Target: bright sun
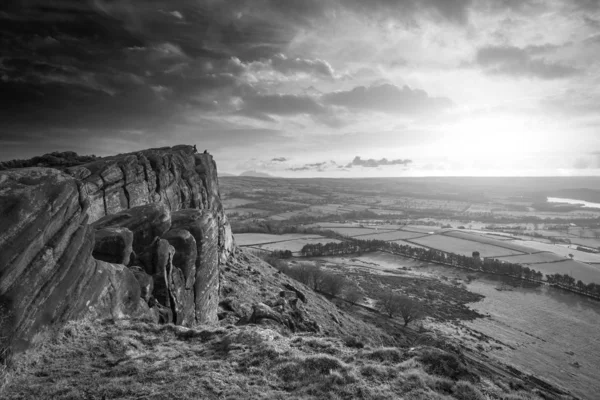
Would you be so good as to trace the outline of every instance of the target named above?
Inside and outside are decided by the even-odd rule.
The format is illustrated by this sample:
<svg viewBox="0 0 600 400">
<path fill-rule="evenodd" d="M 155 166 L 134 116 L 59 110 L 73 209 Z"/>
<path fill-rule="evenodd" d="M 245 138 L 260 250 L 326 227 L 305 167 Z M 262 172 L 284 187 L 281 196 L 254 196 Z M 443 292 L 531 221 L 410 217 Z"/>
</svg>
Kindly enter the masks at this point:
<svg viewBox="0 0 600 400">
<path fill-rule="evenodd" d="M 523 120 L 504 118 L 500 119 L 490 118 L 472 118 L 463 120 L 448 127 L 440 144 L 448 157 L 471 161 L 473 165 L 481 165 L 510 170 L 525 167 L 523 160 L 535 154 L 543 146 L 542 135 L 539 128 L 529 125 Z"/>
</svg>

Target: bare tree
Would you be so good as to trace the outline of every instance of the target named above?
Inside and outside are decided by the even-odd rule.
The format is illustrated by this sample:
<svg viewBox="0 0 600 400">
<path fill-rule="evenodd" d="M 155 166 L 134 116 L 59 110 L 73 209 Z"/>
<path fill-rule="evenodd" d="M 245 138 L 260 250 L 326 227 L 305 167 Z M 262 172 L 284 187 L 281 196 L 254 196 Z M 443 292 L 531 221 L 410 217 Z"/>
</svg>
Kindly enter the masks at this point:
<svg viewBox="0 0 600 400">
<path fill-rule="evenodd" d="M 321 291 L 322 287 L 325 282 L 326 275 L 319 265 L 315 265 L 310 267 L 310 275 L 309 284 L 313 289 L 315 291 Z"/>
<path fill-rule="evenodd" d="M 346 289 L 344 293 L 344 299 L 351 303 L 355 305 L 362 299 L 363 295 L 361 291 L 355 286 L 353 286 Z"/>
<path fill-rule="evenodd" d="M 420 304 L 416 301 L 408 297 L 404 296 L 400 296 L 399 303 L 400 303 L 399 312 L 400 315 L 404 321 L 405 328 L 409 323 L 419 319 L 423 317 L 423 310 Z"/>
<path fill-rule="evenodd" d="M 405 327 L 411 322 L 423 317 L 423 311 L 421 305 L 416 301 L 406 296 L 394 293 L 391 291 L 379 300 L 379 305 L 386 314 L 391 318 L 395 315 L 400 315 L 404 322 Z"/>
<path fill-rule="evenodd" d="M 390 290 L 390 291 L 386 293 L 383 297 L 379 299 L 378 303 L 380 308 L 391 318 L 399 312 L 400 306 L 399 301 L 400 295 L 395 293 Z"/>
<path fill-rule="evenodd" d="M 329 273 L 324 275 L 324 278 L 322 284 L 324 291 L 332 296 L 337 297 L 341 294 L 343 290 L 346 283 L 345 279 L 340 275 Z"/>
</svg>

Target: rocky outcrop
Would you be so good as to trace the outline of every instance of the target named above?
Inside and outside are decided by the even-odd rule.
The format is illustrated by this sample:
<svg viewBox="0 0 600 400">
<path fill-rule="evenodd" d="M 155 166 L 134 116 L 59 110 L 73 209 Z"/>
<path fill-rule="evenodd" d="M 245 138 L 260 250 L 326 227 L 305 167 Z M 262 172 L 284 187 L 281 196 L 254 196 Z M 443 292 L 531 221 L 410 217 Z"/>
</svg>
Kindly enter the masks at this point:
<svg viewBox="0 0 600 400">
<path fill-rule="evenodd" d="M 197 154 L 191 146 L 176 146 L 105 158 L 61 170 L 50 168 L 28 168 L 0 171 L 0 301 L 6 313 L 0 336 L 8 338 L 1 345 L 17 349 L 27 344 L 36 333 L 45 326 L 59 325 L 70 319 L 84 316 L 121 318 L 127 316 L 191 325 L 216 321 L 219 284 L 219 266 L 230 258 L 234 250 L 233 238 L 220 201 L 215 163 L 209 154 Z"/>
</svg>

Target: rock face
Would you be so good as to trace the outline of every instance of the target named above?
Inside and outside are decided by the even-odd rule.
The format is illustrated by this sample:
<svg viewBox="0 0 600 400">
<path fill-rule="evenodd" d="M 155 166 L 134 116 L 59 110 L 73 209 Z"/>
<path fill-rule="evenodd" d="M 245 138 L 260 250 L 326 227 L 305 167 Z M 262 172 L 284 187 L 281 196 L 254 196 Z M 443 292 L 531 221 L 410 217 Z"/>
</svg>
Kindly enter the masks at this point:
<svg viewBox="0 0 600 400">
<path fill-rule="evenodd" d="M 0 171 L 0 303 L 4 313 L 0 330 L 0 350 L 9 346 L 16 350 L 25 346 L 41 328 L 61 324 L 70 319 L 86 316 L 119 318 L 129 316 L 189 325 L 216 322 L 219 285 L 219 265 L 225 263 L 234 253 L 234 241 L 221 204 L 215 163 L 209 154 L 197 154 L 191 146 L 176 146 L 105 158 L 62 170 L 47 168 L 29 168 Z"/>
</svg>

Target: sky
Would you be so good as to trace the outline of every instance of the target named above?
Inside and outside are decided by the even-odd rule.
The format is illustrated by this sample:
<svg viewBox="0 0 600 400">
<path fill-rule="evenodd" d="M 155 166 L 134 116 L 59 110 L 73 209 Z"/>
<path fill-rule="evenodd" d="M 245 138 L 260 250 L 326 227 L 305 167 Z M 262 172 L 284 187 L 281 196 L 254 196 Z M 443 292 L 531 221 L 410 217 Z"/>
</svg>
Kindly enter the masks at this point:
<svg viewBox="0 0 600 400">
<path fill-rule="evenodd" d="M 216 158 L 219 171 L 237 174 L 249 170 L 285 177 L 446 176 L 549 176 L 600 175 L 600 0 L 144 0 L 2 0 L 0 12 L 0 160 L 26 158 L 54 151 L 70 151 L 101 156 L 185 143 L 207 150 Z"/>
</svg>

